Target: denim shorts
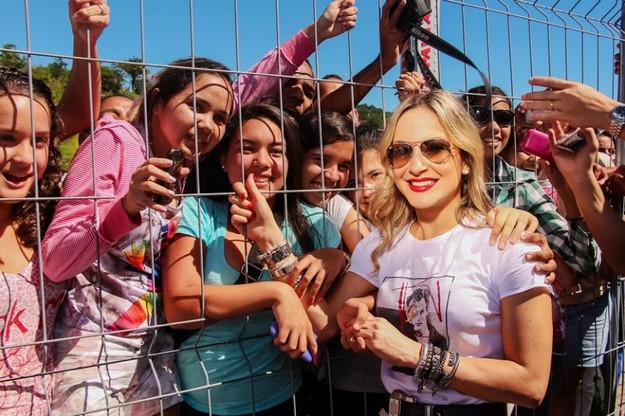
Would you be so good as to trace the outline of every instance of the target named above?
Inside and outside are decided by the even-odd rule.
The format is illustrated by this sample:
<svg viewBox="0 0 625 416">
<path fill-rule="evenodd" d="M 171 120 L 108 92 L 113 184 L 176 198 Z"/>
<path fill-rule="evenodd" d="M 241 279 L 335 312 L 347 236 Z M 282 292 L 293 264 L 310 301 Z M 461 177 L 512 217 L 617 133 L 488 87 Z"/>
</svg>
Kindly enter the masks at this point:
<svg viewBox="0 0 625 416">
<path fill-rule="evenodd" d="M 565 326 L 565 338 L 566 352 L 564 360 L 566 366 L 590 368 L 600 366 L 603 362 L 603 357 L 607 344 L 612 305 L 610 292 L 606 291 L 603 295 L 591 301 L 576 305 L 563 305 L 563 319 Z"/>
</svg>

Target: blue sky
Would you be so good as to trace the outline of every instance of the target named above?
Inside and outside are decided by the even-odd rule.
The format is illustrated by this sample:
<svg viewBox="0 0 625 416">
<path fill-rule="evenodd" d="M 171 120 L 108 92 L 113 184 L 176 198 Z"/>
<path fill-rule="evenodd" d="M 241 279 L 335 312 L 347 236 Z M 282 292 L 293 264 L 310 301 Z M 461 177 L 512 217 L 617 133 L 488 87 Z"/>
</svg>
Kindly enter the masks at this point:
<svg viewBox="0 0 625 416">
<path fill-rule="evenodd" d="M 440 27 L 442 36 L 467 54 L 484 71 L 489 73 L 493 84 L 503 87 L 509 94 L 517 96 L 528 90 L 527 78 L 533 74 L 552 75 L 585 82 L 610 95 L 614 95 L 617 83 L 612 73 L 612 57 L 615 51 L 614 32 L 610 25 L 618 3 L 614 0 L 597 2 L 588 0 L 541 1 L 539 6 L 521 2 L 488 1 L 489 12 L 484 11 L 484 1 L 464 0 L 462 8 L 458 2 L 441 2 Z M 105 60 L 123 60 L 133 56 L 142 57 L 142 42 L 146 62 L 162 64 L 193 53 L 221 61 L 232 69 L 246 70 L 268 51 L 314 20 L 329 2 L 325 0 L 237 0 L 197 0 L 193 2 L 193 51 L 191 37 L 190 1 L 186 0 L 144 0 L 144 37 L 141 36 L 139 0 L 108 0 L 112 11 L 111 23 L 99 41 L 100 57 Z M 70 55 L 72 44 L 66 1 L 50 0 L 3 0 L 3 12 L 0 16 L 0 44 L 12 43 L 22 50 L 27 50 L 25 3 L 29 8 L 30 50 L 48 54 Z M 324 42 L 312 60 L 319 74 L 337 73 L 347 78 L 373 60 L 377 56 L 379 0 L 358 0 L 359 14 L 357 27 L 349 34 Z M 477 72 L 451 59 L 441 56 L 441 82 L 445 88 L 457 92 L 481 83 Z M 391 90 L 376 89 L 363 102 L 391 110 L 397 102 Z M 396 67 L 385 76 L 385 85 L 392 85 L 400 70 Z M 35 64 L 48 62 L 43 58 L 34 58 Z M 235 6 L 238 17 L 235 25 Z M 549 10 L 555 4 L 556 12 Z"/>
</svg>

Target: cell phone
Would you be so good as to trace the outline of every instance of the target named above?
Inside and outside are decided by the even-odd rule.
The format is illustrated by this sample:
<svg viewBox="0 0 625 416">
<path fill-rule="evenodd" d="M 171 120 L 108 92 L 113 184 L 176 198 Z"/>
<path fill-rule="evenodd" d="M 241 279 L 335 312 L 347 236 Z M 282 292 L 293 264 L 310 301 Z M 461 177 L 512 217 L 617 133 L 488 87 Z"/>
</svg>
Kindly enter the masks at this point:
<svg viewBox="0 0 625 416">
<path fill-rule="evenodd" d="M 166 158 L 172 160 L 172 164 L 168 170 L 169 175 L 177 179 L 174 183 L 166 182 L 159 180 L 157 183 L 178 194 L 182 193 L 182 188 L 180 178 L 181 174 L 181 170 L 186 164 L 183 151 L 180 149 L 170 149 L 167 153 Z M 172 197 L 159 194 L 154 195 L 154 202 L 161 205 L 166 206 L 172 202 Z"/>
<path fill-rule="evenodd" d="M 567 134 L 556 142 L 556 146 L 561 149 L 574 153 L 586 145 L 586 139 L 579 127 L 571 132 Z"/>
<path fill-rule="evenodd" d="M 525 152 L 549 161 L 553 161 L 553 157 L 549 141 L 549 137 L 547 134 L 535 129 L 529 129 L 523 137 L 521 144 L 521 150 Z"/>
</svg>

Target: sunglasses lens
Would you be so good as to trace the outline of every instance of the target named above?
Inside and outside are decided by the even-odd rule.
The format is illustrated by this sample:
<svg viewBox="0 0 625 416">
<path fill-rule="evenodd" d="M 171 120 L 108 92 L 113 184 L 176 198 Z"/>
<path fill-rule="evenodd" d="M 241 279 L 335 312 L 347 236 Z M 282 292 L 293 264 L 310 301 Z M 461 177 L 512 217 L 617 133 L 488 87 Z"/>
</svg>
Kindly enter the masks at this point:
<svg viewBox="0 0 625 416">
<path fill-rule="evenodd" d="M 420 148 L 422 153 L 426 158 L 432 162 L 437 164 L 445 162 L 451 154 L 450 146 L 448 142 L 441 140 L 428 140 L 421 143 Z"/>
<path fill-rule="evenodd" d="M 505 127 L 511 125 L 514 117 L 514 113 L 512 111 L 504 110 L 495 110 L 493 113 L 494 119 L 500 126 L 504 126 Z"/>
<path fill-rule="evenodd" d="M 490 108 L 481 106 L 472 106 L 471 109 L 471 114 L 475 121 L 480 124 L 484 124 L 485 123 L 489 120 L 490 116 Z"/>
<path fill-rule="evenodd" d="M 408 163 L 412 157 L 413 150 L 411 145 L 403 143 L 389 145 L 387 149 L 386 155 L 390 165 L 394 168 L 398 168 L 402 167 Z"/>
</svg>

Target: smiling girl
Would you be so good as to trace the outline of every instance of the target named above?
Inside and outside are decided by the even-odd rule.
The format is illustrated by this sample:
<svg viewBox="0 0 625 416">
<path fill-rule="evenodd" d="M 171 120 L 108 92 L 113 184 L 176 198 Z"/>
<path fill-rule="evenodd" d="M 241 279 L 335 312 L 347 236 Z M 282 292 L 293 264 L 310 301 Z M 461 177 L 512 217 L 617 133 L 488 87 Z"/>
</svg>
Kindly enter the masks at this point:
<svg viewBox="0 0 625 416">
<path fill-rule="evenodd" d="M 132 122 L 119 121 L 105 114 L 96 132 L 81 144 L 71 164 L 63 188 L 63 199 L 58 206 L 42 247 L 46 277 L 55 282 L 68 281 L 68 296 L 62 305 L 56 335 L 59 340 L 56 356 L 59 373 L 53 407 L 60 415 L 104 410 L 117 405 L 122 414 L 150 416 L 178 402 L 176 372 L 174 365 L 173 340 L 167 330 L 153 326 L 165 322 L 160 303 L 159 254 L 164 243 L 173 233 L 181 215 L 179 200 L 183 179 L 190 169 L 183 167 L 179 177 L 172 177 L 168 171 L 173 162 L 165 157 L 170 149 L 182 149 L 187 167 L 216 146 L 223 136 L 233 105 L 231 82 L 223 65 L 207 59 L 196 58 L 177 61 L 156 76 Z M 153 202 L 156 195 L 168 197 L 172 202 L 166 206 Z M 162 184 L 179 184 L 177 193 Z"/>
<path fill-rule="evenodd" d="M 303 304 L 309 305 L 315 299 L 316 289 L 304 293 L 309 273 L 316 274 L 314 286 L 321 285 L 327 272 L 333 278 L 345 263 L 339 250 L 329 248 L 324 250 L 340 253 L 333 258 L 339 269 L 329 265 L 323 268 L 311 263 L 311 254 L 298 260 L 294 256 L 325 247 L 338 247 L 340 237 L 320 208 L 302 205 L 296 193 L 283 193 L 278 191 L 297 189 L 301 154 L 299 130 L 295 120 L 272 106 L 260 104 L 242 108 L 240 120 L 233 119 L 221 147 L 220 159 L 227 188 L 237 193 L 228 199 L 186 198 L 184 204 L 184 215 L 164 258 L 164 305 L 168 323 L 196 331 L 181 346 L 177 361 L 185 394 L 185 414 L 247 415 L 290 415 L 294 412 L 292 398 L 302 383 L 298 361 L 290 363 L 289 356 L 298 357 L 308 348 L 316 351 L 316 344 Z M 280 330 L 274 342 L 269 330 L 274 317 Z M 273 253 L 270 260 L 263 261 L 258 253 Z M 295 280 L 305 263 L 310 266 Z"/>
<path fill-rule="evenodd" d="M 45 84 L 17 70 L 0 67 L 0 332 L 0 413 L 47 415 L 52 392 L 52 379 L 48 372 L 52 370 L 53 344 L 46 342 L 52 338 L 56 312 L 64 293 L 64 287 L 46 280 L 42 274 L 37 254 L 38 236 L 44 233 L 51 220 L 55 202 L 45 199 L 59 196 L 60 158 L 58 147 L 62 124 L 53 102 L 51 92 Z M 43 198 L 37 203 L 31 197 Z M 31 82 L 33 95 L 30 95 Z"/>
</svg>

